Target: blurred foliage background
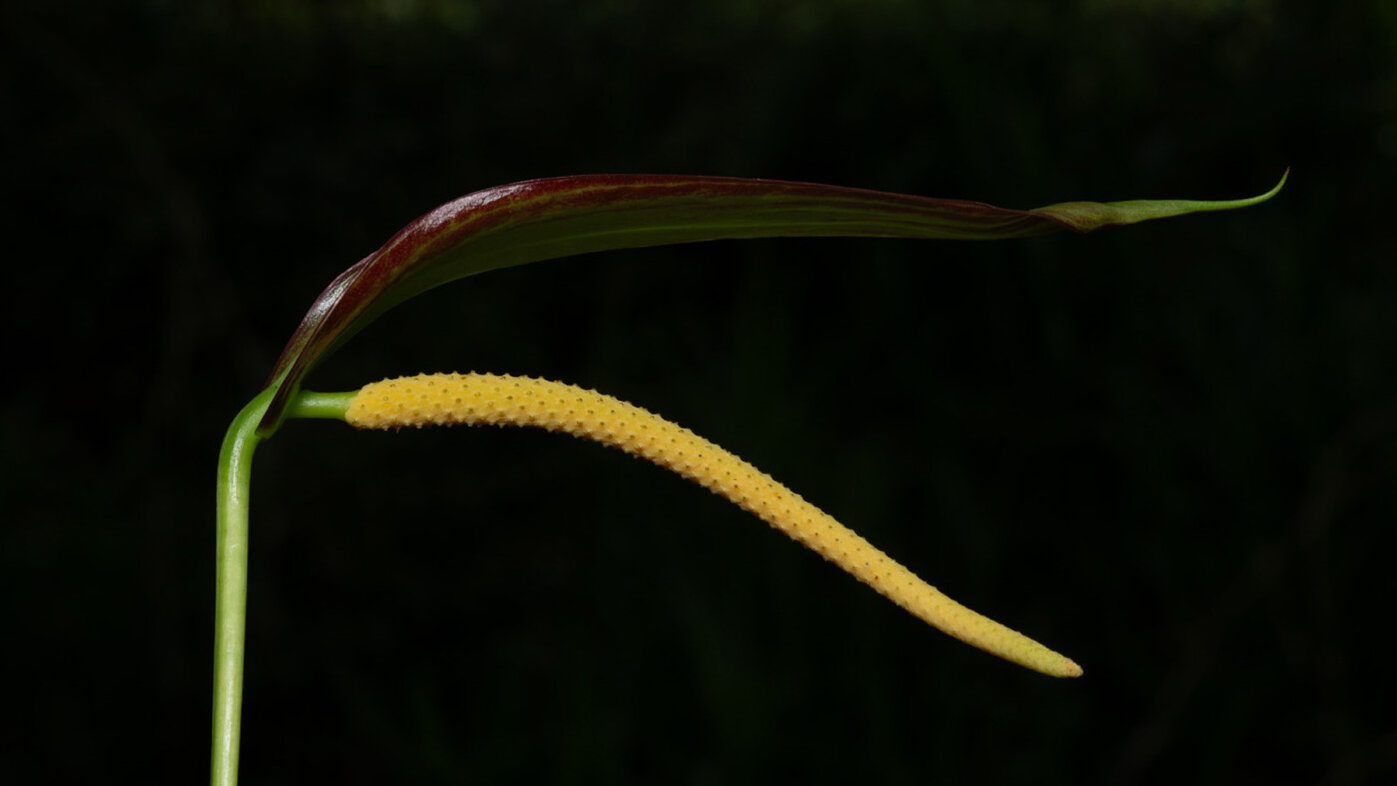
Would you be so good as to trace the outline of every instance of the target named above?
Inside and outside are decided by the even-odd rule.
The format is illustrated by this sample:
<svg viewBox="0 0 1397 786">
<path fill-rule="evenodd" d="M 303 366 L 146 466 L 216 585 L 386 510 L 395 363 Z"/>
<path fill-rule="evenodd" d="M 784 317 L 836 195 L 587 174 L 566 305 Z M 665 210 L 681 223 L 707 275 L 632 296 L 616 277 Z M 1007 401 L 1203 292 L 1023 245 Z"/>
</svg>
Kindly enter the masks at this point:
<svg viewBox="0 0 1397 786">
<path fill-rule="evenodd" d="M 1391 216 L 1397 146 L 1397 6 L 1387 0 L 1067 0 L 1050 4 L 996 0 L 614 0 L 9 2 L 0 13 L 7 368 L 0 425 L 0 599 L 7 665 L 3 782 L 200 782 L 206 770 L 211 661 L 214 461 L 226 422 L 256 391 L 305 307 L 328 281 L 422 211 L 474 189 L 532 177 L 589 172 L 684 172 L 813 180 L 1029 207 L 1063 200 L 1250 196 L 1293 167 L 1289 188 L 1267 206 L 1090 235 L 992 244 L 779 240 L 616 252 L 501 271 L 436 291 L 379 322 L 311 377 L 316 389 L 347 389 L 389 375 L 448 369 L 532 374 L 590 385 L 656 410 L 752 460 L 959 599 L 1076 657 L 1087 676 L 1059 683 L 951 642 L 722 500 L 617 452 L 543 433 L 480 430 L 363 435 L 329 422 L 293 422 L 258 452 L 242 768 L 246 783 L 854 783 L 1349 784 L 1390 782 L 1397 772 L 1397 688 L 1388 663 L 1397 493 L 1397 271 Z"/>
</svg>

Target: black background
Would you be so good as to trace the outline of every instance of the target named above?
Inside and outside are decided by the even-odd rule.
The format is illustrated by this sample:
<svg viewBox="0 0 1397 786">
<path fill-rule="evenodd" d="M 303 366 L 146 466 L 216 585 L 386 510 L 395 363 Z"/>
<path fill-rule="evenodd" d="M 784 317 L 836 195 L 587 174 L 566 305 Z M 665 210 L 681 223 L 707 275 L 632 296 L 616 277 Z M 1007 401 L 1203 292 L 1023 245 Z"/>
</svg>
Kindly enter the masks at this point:
<svg viewBox="0 0 1397 786">
<path fill-rule="evenodd" d="M 1397 12 L 1388 0 L 1324 3 L 1279 0 L 841 1 L 720 0 L 224 2 L 30 3 L 9 3 L 0 37 L 6 362 L 0 479 L 0 590 L 5 666 L 0 781 L 198 783 L 207 771 L 212 623 L 214 458 L 226 422 L 255 393 L 307 304 L 330 279 L 420 213 L 473 189 L 539 176 L 593 172 L 686 172 L 812 180 L 1025 207 L 1075 199 L 1232 198 L 1263 192 L 1290 165 L 1291 185 L 1269 205 L 1094 234 L 986 244 L 861 240 L 728 242 L 593 255 L 496 272 L 434 291 L 380 320 L 311 377 L 314 389 L 347 389 L 389 375 L 454 369 L 533 374 L 592 386 L 660 412 L 750 459 L 959 599 L 1075 657 L 1087 676 L 1058 682 L 996 660 L 938 634 L 726 502 L 623 454 L 548 433 L 472 429 L 378 435 L 323 422 L 292 422 L 260 449 L 256 466 L 242 775 L 246 783 L 1103 783 L 1107 784 L 1380 783 L 1397 776 L 1397 720 L 1389 634 L 1397 486 L 1397 272 L 1390 215 L 1397 148 Z"/>
</svg>

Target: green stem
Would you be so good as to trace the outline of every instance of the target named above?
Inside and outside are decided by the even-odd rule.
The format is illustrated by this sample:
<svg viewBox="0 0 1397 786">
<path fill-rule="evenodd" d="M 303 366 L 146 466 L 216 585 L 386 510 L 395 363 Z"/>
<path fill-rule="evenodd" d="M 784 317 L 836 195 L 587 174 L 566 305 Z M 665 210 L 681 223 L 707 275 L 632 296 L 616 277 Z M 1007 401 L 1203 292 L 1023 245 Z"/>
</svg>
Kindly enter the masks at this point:
<svg viewBox="0 0 1397 786">
<path fill-rule="evenodd" d="M 255 397 L 232 421 L 224 439 L 218 464 L 216 586 L 213 722 L 211 786 L 235 786 L 237 781 L 246 613 L 248 522 L 252 456 L 260 439 L 256 427 L 274 392 L 268 389 Z"/>
<path fill-rule="evenodd" d="M 350 403 L 359 391 L 324 393 L 309 391 L 301 391 L 288 405 L 287 418 L 325 419 L 344 420 L 346 411 Z"/>
<path fill-rule="evenodd" d="M 276 390 L 270 388 L 260 393 L 237 414 L 224 437 L 218 464 L 215 634 L 213 724 L 210 783 L 214 786 L 236 786 L 237 780 L 245 641 L 250 487 L 252 458 L 256 447 L 267 435 L 259 435 L 256 429 Z M 303 392 L 294 399 L 288 411 L 288 417 L 341 419 L 354 393 L 323 393 Z"/>
</svg>

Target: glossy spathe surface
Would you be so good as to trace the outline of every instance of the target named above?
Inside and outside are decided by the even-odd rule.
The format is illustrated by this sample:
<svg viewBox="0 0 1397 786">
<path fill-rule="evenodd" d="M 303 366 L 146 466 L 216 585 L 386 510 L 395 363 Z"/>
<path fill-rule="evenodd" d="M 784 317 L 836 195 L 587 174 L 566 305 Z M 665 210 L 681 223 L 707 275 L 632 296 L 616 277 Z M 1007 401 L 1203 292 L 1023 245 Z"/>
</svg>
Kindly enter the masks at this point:
<svg viewBox="0 0 1397 786">
<path fill-rule="evenodd" d="M 290 398 L 315 364 L 384 312 L 419 293 L 456 279 L 494 269 L 582 253 L 721 239 L 848 236 L 941 239 L 1003 239 L 1036 236 L 1066 229 L 1085 233 L 1103 227 L 1205 211 L 1233 209 L 1264 202 L 1280 190 L 1285 178 L 1267 193 L 1247 199 L 1226 201 L 1144 200 L 1108 203 L 1068 202 L 1033 210 L 1008 209 L 973 201 L 933 198 L 811 183 L 742 178 L 675 175 L 582 175 L 527 181 L 481 190 L 447 203 L 408 224 L 378 249 L 339 275 L 313 303 L 276 362 L 267 384 L 275 391 L 258 431 L 267 435 L 278 426 Z"/>
</svg>

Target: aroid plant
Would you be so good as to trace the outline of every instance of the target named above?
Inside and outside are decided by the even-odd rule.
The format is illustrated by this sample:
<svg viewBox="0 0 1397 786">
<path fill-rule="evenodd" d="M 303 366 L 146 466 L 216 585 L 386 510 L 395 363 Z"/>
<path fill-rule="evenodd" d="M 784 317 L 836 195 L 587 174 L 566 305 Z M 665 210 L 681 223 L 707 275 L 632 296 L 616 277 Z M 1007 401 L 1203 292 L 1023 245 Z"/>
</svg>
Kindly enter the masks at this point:
<svg viewBox="0 0 1397 786">
<path fill-rule="evenodd" d="M 1069 202 L 1031 210 L 1006 209 L 976 202 L 937 199 L 807 183 L 697 176 L 576 176 L 529 181 L 479 191 L 447 204 L 410 223 L 378 249 L 338 276 L 316 299 L 278 359 L 266 386 L 234 419 L 223 442 L 218 468 L 217 575 L 212 784 L 236 784 L 243 668 L 251 460 L 256 447 L 288 418 L 335 418 L 360 428 L 463 424 L 534 426 L 591 439 L 659 464 L 731 500 L 835 564 L 920 619 L 962 641 L 1023 666 L 1056 677 L 1079 677 L 1083 670 L 1070 659 L 955 602 L 822 511 L 743 460 L 687 430 L 619 399 L 559 382 L 485 374 L 428 375 L 381 381 L 347 393 L 316 393 L 301 384 L 318 363 L 385 311 L 424 291 L 453 280 L 494 269 L 587 252 L 709 240 L 785 236 L 987 239 L 1025 238 L 1065 230 L 1082 231 L 1204 211 L 1227 210 L 1257 204 L 1278 193 L 1286 178 L 1260 197 L 1229 201 L 1149 200 L 1111 203 Z"/>
</svg>

